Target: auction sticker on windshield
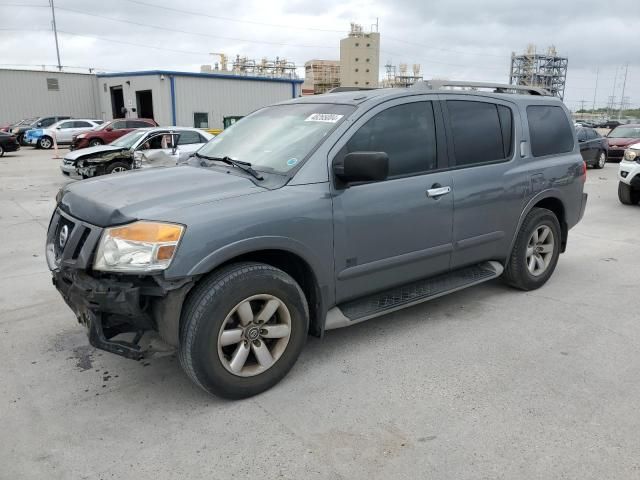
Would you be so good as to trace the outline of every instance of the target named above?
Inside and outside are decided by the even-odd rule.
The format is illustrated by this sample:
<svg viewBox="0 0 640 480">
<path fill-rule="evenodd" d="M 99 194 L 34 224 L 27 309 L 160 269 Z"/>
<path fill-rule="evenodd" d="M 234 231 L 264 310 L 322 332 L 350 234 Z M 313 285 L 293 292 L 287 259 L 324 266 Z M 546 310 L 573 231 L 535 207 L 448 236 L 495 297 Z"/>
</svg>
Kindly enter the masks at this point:
<svg viewBox="0 0 640 480">
<path fill-rule="evenodd" d="M 312 121 L 316 122 L 335 123 L 339 121 L 343 116 L 339 114 L 323 113 L 314 113 L 305 119 L 306 122 Z"/>
</svg>

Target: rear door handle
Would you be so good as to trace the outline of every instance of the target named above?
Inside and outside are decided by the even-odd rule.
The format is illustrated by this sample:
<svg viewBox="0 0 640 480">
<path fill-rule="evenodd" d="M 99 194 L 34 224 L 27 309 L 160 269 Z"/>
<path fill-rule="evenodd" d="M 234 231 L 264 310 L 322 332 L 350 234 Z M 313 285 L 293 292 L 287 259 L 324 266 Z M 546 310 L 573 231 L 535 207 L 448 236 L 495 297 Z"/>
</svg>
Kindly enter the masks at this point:
<svg viewBox="0 0 640 480">
<path fill-rule="evenodd" d="M 433 198 L 437 198 L 441 196 L 445 195 L 451 192 L 451 188 L 450 186 L 446 186 L 442 187 L 436 184 L 432 188 L 427 190 L 426 195 L 427 193 L 427 197 Z"/>
</svg>

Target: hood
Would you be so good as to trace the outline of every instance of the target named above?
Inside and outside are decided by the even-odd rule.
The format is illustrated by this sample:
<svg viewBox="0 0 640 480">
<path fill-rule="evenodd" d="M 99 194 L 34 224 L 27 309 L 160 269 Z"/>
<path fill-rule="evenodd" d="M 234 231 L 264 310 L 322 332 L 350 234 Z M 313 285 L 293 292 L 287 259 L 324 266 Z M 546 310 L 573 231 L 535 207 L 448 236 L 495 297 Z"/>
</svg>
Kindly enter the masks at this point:
<svg viewBox="0 0 640 480">
<path fill-rule="evenodd" d="M 72 160 L 74 161 L 83 158 L 94 156 L 98 156 L 103 153 L 127 150 L 127 148 L 108 145 L 99 145 L 101 146 L 90 147 L 78 150 L 68 152 L 63 159 L 68 160 Z"/>
<path fill-rule="evenodd" d="M 168 212 L 200 204 L 266 191 L 266 189 L 257 186 L 247 178 L 231 175 L 217 170 L 184 165 L 173 167 L 163 167 L 135 170 L 121 174 L 106 175 L 74 183 L 67 186 L 59 207 L 77 218 L 102 227 L 126 223 L 139 219 L 154 220 L 171 220 L 164 217 Z"/>
<path fill-rule="evenodd" d="M 631 144 L 638 143 L 638 139 L 636 138 L 607 138 L 608 144 L 609 146 L 624 147 L 630 146 Z"/>
</svg>

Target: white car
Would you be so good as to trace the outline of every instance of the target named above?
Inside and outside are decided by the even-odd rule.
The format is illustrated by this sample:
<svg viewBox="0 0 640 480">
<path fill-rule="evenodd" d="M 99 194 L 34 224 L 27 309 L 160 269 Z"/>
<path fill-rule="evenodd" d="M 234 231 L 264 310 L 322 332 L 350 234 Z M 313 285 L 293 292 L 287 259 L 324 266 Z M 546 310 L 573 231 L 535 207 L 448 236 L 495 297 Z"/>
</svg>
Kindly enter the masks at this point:
<svg viewBox="0 0 640 480">
<path fill-rule="evenodd" d="M 83 132 L 92 130 L 102 124 L 104 120 L 90 119 L 66 119 L 53 124 L 46 128 L 32 129 L 25 132 L 24 139 L 24 143 L 48 150 L 54 146 L 54 139 L 57 144 L 71 144 L 73 136 Z"/>
<path fill-rule="evenodd" d="M 625 151 L 623 158 L 619 165 L 618 178 L 619 182 L 618 191 L 619 200 L 624 204 L 638 204 L 640 201 L 640 143 L 630 145 Z"/>
<path fill-rule="evenodd" d="M 127 170 L 157 166 L 172 166 L 185 160 L 193 153 L 214 137 L 207 132 L 199 129 L 186 127 L 156 127 L 137 129 L 108 144 L 85 148 L 67 153 L 62 161 L 61 170 L 64 175 L 77 175 L 86 178 L 106 174 L 122 172 Z"/>
</svg>

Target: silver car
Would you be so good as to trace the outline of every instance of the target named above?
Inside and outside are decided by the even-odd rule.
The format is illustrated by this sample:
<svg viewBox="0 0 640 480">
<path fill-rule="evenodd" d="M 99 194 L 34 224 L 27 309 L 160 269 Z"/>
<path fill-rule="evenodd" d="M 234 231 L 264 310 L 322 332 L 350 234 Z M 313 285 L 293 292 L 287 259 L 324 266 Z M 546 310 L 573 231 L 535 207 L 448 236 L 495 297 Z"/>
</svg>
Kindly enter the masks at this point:
<svg viewBox="0 0 640 480">
<path fill-rule="evenodd" d="M 108 144 L 71 151 L 65 155 L 62 161 L 61 168 L 62 173 L 67 176 L 75 175 L 86 178 L 152 166 L 166 166 L 175 165 L 188 157 L 211 139 L 213 135 L 199 129 L 186 127 L 155 127 L 138 129 L 131 132 Z"/>
</svg>

